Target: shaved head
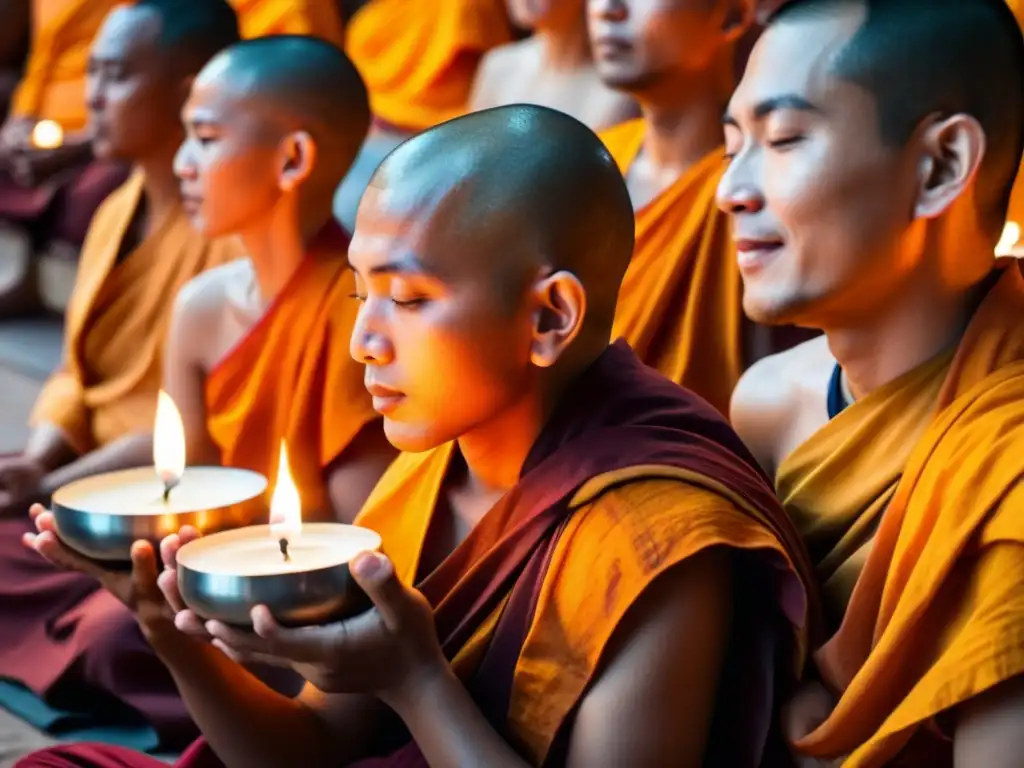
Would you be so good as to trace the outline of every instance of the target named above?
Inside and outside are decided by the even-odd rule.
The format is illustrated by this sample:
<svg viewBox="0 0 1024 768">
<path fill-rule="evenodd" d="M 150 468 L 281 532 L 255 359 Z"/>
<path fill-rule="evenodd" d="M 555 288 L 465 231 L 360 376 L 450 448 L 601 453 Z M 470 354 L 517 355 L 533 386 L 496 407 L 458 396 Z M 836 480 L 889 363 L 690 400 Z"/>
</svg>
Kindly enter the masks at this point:
<svg viewBox="0 0 1024 768">
<path fill-rule="evenodd" d="M 429 241 L 452 243 L 456 248 L 442 247 L 439 252 L 467 254 L 493 275 L 503 295 L 517 301 L 523 284 L 539 268 L 572 271 L 586 288 L 588 320 L 599 324 L 605 337 L 610 330 L 618 289 L 632 255 L 634 240 L 634 213 L 621 173 L 605 147 L 588 127 L 561 112 L 537 106 L 515 105 L 478 112 L 441 124 L 403 143 L 383 161 L 369 184 L 379 204 L 393 214 L 405 216 Z"/>
<path fill-rule="evenodd" d="M 236 43 L 214 58 L 197 79 L 197 86 L 214 83 L 224 95 L 237 101 L 240 106 L 282 133 L 301 131 L 309 134 L 317 146 L 317 161 L 313 181 L 336 186 L 351 165 L 369 129 L 370 113 L 367 90 L 357 69 L 339 48 L 318 38 L 299 35 L 272 35 Z"/>
<path fill-rule="evenodd" d="M 159 19 L 159 30 L 158 43 L 165 53 L 166 61 L 172 66 L 187 74 L 195 75 L 214 55 L 241 39 L 236 13 L 227 0 L 138 0 L 132 7 L 138 11 L 155 14 Z"/>
<path fill-rule="evenodd" d="M 560 112 L 536 106 L 513 105 L 479 112 L 444 123 L 400 145 L 383 161 L 361 200 L 349 256 L 362 306 L 352 337 L 352 357 L 367 365 L 367 383 L 390 441 L 402 450 L 421 451 L 473 433 L 522 409 L 532 411 L 593 362 L 609 344 L 617 293 L 634 248 L 634 216 L 624 179 L 602 142 L 583 124 Z"/>
</svg>

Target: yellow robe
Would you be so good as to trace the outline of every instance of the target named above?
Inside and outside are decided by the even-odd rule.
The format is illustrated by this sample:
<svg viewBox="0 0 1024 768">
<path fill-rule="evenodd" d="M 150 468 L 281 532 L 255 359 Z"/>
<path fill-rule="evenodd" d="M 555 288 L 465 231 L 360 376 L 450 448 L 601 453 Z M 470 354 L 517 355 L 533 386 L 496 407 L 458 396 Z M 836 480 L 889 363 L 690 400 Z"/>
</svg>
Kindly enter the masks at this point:
<svg viewBox="0 0 1024 768">
<path fill-rule="evenodd" d="M 230 0 L 239 18 L 241 36 L 246 39 L 279 34 L 314 35 L 340 46 L 343 44 L 342 21 L 336 0 Z"/>
<path fill-rule="evenodd" d="M 1024 247 L 1024 156 L 1018 172 L 1009 207 L 1007 221 L 1015 223 L 1019 228 L 1019 234 L 1017 243 L 1020 247 Z M 1007 0 L 1019 23 L 1024 29 L 1024 0 Z"/>
<path fill-rule="evenodd" d="M 975 314 L 958 348 L 925 364 L 846 408 L 781 463 L 777 479 L 778 494 L 805 537 L 825 588 L 823 594 L 842 626 L 815 656 L 822 678 L 842 694 L 830 718 L 800 743 L 803 751 L 822 758 L 848 755 L 847 768 L 883 766 L 915 738 L 914 750 L 931 736 L 926 728 L 937 715 L 1024 671 L 1024 528 L 1019 521 L 1024 499 L 1024 286 L 1020 265 L 1013 263 L 1005 269 Z M 910 752 L 899 755 L 911 765 L 927 764 Z"/>
<path fill-rule="evenodd" d="M 300 491 L 305 519 L 334 519 L 324 489 L 324 469 L 337 457 L 365 425 L 379 418 L 363 383 L 364 368 L 349 355 L 349 342 L 359 304 L 350 298 L 354 290 L 354 278 L 347 266 L 346 241 L 335 240 L 313 249 L 263 317 L 208 375 L 205 384 L 207 426 L 220 451 L 222 464 L 259 471 L 275 483 L 281 441 L 287 442 L 291 473 Z"/>
<path fill-rule="evenodd" d="M 85 101 L 85 76 L 91 44 L 107 14 L 120 3 L 116 0 L 32 0 L 32 40 L 25 73 L 13 97 L 11 112 L 14 116 L 57 121 L 67 131 L 76 131 L 85 128 L 87 116 Z"/>
<path fill-rule="evenodd" d="M 345 47 L 350 57 L 359 69 L 368 87 L 373 112 L 377 118 L 411 134 L 460 115 L 466 111 L 477 67 L 482 56 L 490 49 L 511 40 L 511 30 L 503 0 L 373 0 L 358 10 L 347 25 Z"/>
<path fill-rule="evenodd" d="M 612 338 L 624 338 L 642 360 L 672 380 L 696 392 L 727 415 L 730 396 L 744 368 L 744 330 L 746 326 L 742 308 L 742 283 L 729 231 L 728 218 L 716 208 L 715 193 L 724 165 L 723 150 L 717 149 L 695 165 L 656 198 L 636 212 L 636 248 L 620 290 Z M 644 120 L 634 119 L 599 134 L 625 175 L 638 155 L 644 138 Z"/>
<path fill-rule="evenodd" d="M 535 765 L 541 765 L 560 727 L 595 676 L 602 654 L 616 626 L 648 585 L 670 567 L 708 547 L 723 545 L 747 552 L 769 553 L 789 561 L 789 556 L 771 531 L 706 482 L 670 468 L 650 467 L 609 473 L 596 477 L 578 491 L 570 506 L 576 510 L 557 542 L 515 671 L 507 725 L 513 743 Z M 356 522 L 379 532 L 400 579 L 406 584 L 418 583 L 421 553 L 454 450 L 452 443 L 427 453 L 400 455 L 381 479 Z M 453 667 L 464 681 L 472 674 L 495 629 L 504 601 L 455 657 Z M 468 560 L 470 566 L 505 534 L 497 506 L 476 525 L 487 531 Z"/>
<path fill-rule="evenodd" d="M 212 244 L 194 231 L 181 209 L 174 209 L 163 221 L 155 222 L 151 233 L 126 257 L 118 261 L 121 244 L 143 197 L 143 175 L 138 171 L 102 204 L 92 222 L 82 251 L 76 281 L 66 314 L 64 365 L 45 385 L 31 415 L 32 424 L 51 423 L 60 428 L 71 446 L 81 455 L 131 432 L 151 431 L 162 374 L 162 350 L 175 298 L 181 286 L 203 270 L 237 258 L 243 253 L 235 240 L 223 240 Z"/>
</svg>

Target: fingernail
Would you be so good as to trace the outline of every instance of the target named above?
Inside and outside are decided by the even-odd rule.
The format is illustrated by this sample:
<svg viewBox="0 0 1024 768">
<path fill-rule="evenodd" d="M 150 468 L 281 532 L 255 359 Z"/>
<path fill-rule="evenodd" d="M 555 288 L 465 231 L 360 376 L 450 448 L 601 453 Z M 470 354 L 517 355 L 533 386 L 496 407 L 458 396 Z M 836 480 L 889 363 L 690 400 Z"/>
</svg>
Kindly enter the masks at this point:
<svg viewBox="0 0 1024 768">
<path fill-rule="evenodd" d="M 383 566 L 383 562 L 381 558 L 377 553 L 371 552 L 360 554 L 353 564 L 353 568 L 358 576 L 365 579 L 371 579 L 377 576 L 382 570 Z"/>
</svg>

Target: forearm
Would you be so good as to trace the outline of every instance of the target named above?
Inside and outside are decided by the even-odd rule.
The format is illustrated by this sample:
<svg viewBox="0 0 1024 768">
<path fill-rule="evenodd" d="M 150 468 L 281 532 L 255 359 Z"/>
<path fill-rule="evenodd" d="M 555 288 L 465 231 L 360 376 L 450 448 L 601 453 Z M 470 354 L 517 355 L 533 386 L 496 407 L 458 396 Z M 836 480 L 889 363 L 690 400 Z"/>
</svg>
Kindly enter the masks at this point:
<svg viewBox="0 0 1024 768">
<path fill-rule="evenodd" d="M 37 463 L 47 474 L 75 460 L 77 454 L 59 427 L 49 423 L 43 423 L 35 427 L 31 432 L 24 451 L 24 456 L 28 459 Z"/>
<path fill-rule="evenodd" d="M 270 689 L 244 668 L 207 643 L 172 630 L 147 633 L 152 646 L 171 673 L 189 712 L 214 751 L 227 768 L 287 768 L 296 764 L 313 768 L 338 765 L 338 753 L 325 720 L 302 703 L 278 694 Z"/>
<path fill-rule="evenodd" d="M 431 768 L 459 768 L 472 765 L 494 768 L 525 768 L 529 766 L 495 730 L 483 715 L 466 689 L 449 668 L 445 667 L 432 676 L 402 701 L 395 701 L 391 704 L 404 721 Z"/>
<path fill-rule="evenodd" d="M 62 486 L 79 479 L 97 474 L 147 465 L 152 462 L 152 435 L 143 433 L 126 436 L 77 458 L 71 462 L 50 471 L 44 478 L 41 485 L 41 490 L 47 497 Z"/>
</svg>

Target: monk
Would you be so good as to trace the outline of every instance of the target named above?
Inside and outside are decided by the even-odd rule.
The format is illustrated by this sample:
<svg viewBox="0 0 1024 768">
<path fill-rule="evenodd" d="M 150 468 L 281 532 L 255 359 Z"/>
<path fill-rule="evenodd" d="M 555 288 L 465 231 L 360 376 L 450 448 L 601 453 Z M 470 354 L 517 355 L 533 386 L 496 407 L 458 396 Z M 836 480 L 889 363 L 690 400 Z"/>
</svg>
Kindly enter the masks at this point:
<svg viewBox="0 0 1024 768">
<path fill-rule="evenodd" d="M 747 314 L 762 322 L 794 323 L 824 330 L 824 336 L 753 366 L 732 397 L 732 422 L 767 471 L 808 545 L 822 588 L 829 636 L 815 654 L 815 677 L 789 707 L 788 734 L 809 766 L 1020 766 L 1024 696 L 1024 528 L 1021 523 L 1024 459 L 1024 278 L 1018 261 L 994 259 L 1024 141 L 1024 38 L 1003 0 L 793 0 L 772 17 L 725 116 L 726 147 L 732 162 L 719 187 L 719 205 L 732 215 Z"/>
<path fill-rule="evenodd" d="M 181 204 L 172 162 L 184 135 L 179 116 L 191 79 L 216 52 L 238 40 L 237 18 L 224 0 L 141 0 L 134 6 L 115 10 L 104 23 L 90 53 L 88 100 L 96 156 L 132 162 L 134 175 L 103 204 L 91 225 L 66 322 L 64 365 L 44 386 L 31 416 L 32 430 L 24 452 L 0 461 L 0 677 L 18 680 L 39 696 L 50 697 L 70 690 L 106 692 L 145 712 L 161 712 L 161 697 L 175 693 L 170 678 L 155 660 L 146 665 L 145 646 L 139 633 L 114 635 L 105 632 L 112 614 L 102 606 L 114 602 L 91 579 L 70 579 L 19 545 L 20 537 L 32 526 L 26 515 L 29 502 L 46 498 L 58 487 L 76 479 L 117 468 L 152 463 L 148 446 L 163 369 L 162 349 L 171 318 L 174 293 L 198 273 L 241 256 L 236 243 L 211 240 L 192 229 Z M 75 695 L 69 709 L 98 704 L 101 693 Z"/>
<path fill-rule="evenodd" d="M 731 429 L 706 403 L 641 364 L 625 343 L 608 344 L 617 290 L 632 253 L 633 223 L 629 196 L 612 158 L 586 126 L 553 109 L 517 106 L 484 111 L 443 124 L 402 145 L 380 166 L 363 201 L 350 253 L 361 305 L 351 344 L 352 356 L 366 365 L 366 384 L 390 441 L 405 451 L 385 474 L 357 521 L 380 532 L 387 555 L 361 553 L 351 570 L 376 607 L 344 623 L 294 630 L 281 629 L 263 606 L 253 609 L 255 634 L 202 623 L 180 605 L 173 568 L 158 577 L 151 545 L 135 544 L 133 574 L 96 573 L 134 607 L 141 625 L 175 676 L 205 736 L 178 766 L 534 766 L 549 763 L 593 766 L 760 765 L 770 742 L 773 700 L 785 690 L 806 634 L 805 556 L 766 479 Z M 20 766 L 157 766 L 148 759 L 114 747 L 64 747 L 27 757 Z M 296 701 L 272 695 L 233 661 L 275 658 L 301 668 L 309 683 Z M 91 568 L 59 545 L 50 514 L 38 508 L 39 534 L 26 542 L 66 568 Z M 161 544 L 167 563 L 195 532 L 184 531 Z M 206 631 L 227 655 L 206 643 Z"/>
<path fill-rule="evenodd" d="M 242 38 L 249 39 L 270 35 L 283 34 L 313 35 L 339 46 L 343 44 L 342 20 L 336 0 L 290 0 L 284 3 L 277 0 L 230 0 L 239 17 Z"/>
<path fill-rule="evenodd" d="M 747 366 L 765 354 L 793 343 L 785 333 L 773 333 L 745 321 L 741 304 L 742 285 L 726 218 L 715 206 L 714 193 L 724 164 L 720 119 L 735 82 L 735 47 L 750 27 L 754 8 L 750 0 L 712 0 L 681 13 L 670 4 L 649 0 L 588 0 L 590 36 L 599 75 L 609 86 L 634 96 L 644 115 L 599 134 L 626 178 L 636 217 L 636 251 L 623 281 L 612 336 L 624 338 L 644 361 L 674 381 L 690 388 L 726 415 L 732 390 Z"/>
<path fill-rule="evenodd" d="M 595 130 L 600 130 L 637 116 L 637 106 L 627 94 L 614 91 L 602 83 L 595 69 L 586 27 L 585 0 L 563 0 L 539 5 L 525 0 L 510 0 L 508 6 L 510 15 L 516 27 L 533 30 L 530 38 L 496 47 L 484 56 L 476 76 L 470 106 L 475 110 L 516 103 L 531 103 L 558 109 L 580 120 Z"/>
<path fill-rule="evenodd" d="M 86 74 L 89 47 L 107 14 L 117 5 L 116 0 L 31 0 L 31 20 L 16 12 L 4 17 L 4 25 L 29 24 L 32 33 L 25 73 L 14 94 L 9 114 L 0 132 L 0 313 L 10 314 L 35 308 L 38 303 L 35 281 L 36 254 L 45 252 L 52 241 L 70 244 L 75 250 L 82 245 L 91 217 L 104 198 L 126 180 L 126 170 L 113 163 L 94 164 L 87 123 Z M 64 137 L 55 139 L 33 132 L 40 121 L 52 121 Z"/>
<path fill-rule="evenodd" d="M 484 53 L 511 40 L 512 35 L 504 0 L 370 0 L 346 21 L 345 49 L 365 79 L 369 91 L 374 121 L 364 146 L 335 198 L 335 217 L 351 230 L 356 210 L 369 179 L 385 156 L 404 140 L 418 132 L 470 110 L 470 98 L 477 70 Z"/>
</svg>

